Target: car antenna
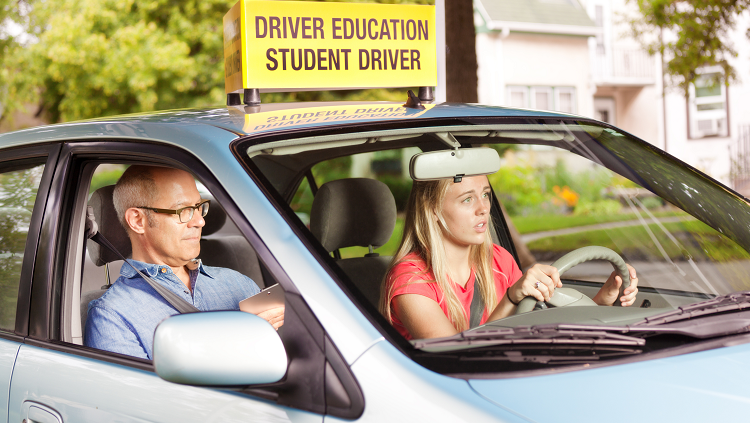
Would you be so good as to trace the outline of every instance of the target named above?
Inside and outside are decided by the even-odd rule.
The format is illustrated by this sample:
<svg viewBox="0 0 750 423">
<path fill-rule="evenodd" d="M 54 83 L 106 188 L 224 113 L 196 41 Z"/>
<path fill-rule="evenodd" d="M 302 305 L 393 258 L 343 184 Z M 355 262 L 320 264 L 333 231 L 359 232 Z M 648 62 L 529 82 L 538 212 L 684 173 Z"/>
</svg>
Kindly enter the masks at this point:
<svg viewBox="0 0 750 423">
<path fill-rule="evenodd" d="M 408 90 L 407 94 L 408 98 L 405 104 L 404 103 L 404 107 L 408 108 L 417 109 L 425 109 L 424 104 L 423 106 L 419 98 L 417 97 L 412 90 Z"/>
</svg>

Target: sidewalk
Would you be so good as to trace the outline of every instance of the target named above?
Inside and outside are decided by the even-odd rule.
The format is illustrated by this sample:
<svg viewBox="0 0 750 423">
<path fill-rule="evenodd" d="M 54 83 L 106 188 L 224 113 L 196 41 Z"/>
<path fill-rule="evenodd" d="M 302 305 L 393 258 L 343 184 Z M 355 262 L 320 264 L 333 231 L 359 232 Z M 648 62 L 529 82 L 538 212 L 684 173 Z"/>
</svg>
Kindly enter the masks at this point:
<svg viewBox="0 0 750 423">
<path fill-rule="evenodd" d="M 641 225 L 641 221 L 637 220 L 628 220 L 630 221 L 611 222 L 584 226 L 580 226 L 549 231 L 545 231 L 523 234 L 521 235 L 521 239 L 524 243 L 528 243 L 538 239 L 589 231 L 616 228 Z M 658 218 L 659 223 L 670 223 L 693 219 L 692 217 L 673 216 L 675 217 L 666 217 Z M 648 219 L 647 223 L 651 224 L 656 223 Z"/>
</svg>

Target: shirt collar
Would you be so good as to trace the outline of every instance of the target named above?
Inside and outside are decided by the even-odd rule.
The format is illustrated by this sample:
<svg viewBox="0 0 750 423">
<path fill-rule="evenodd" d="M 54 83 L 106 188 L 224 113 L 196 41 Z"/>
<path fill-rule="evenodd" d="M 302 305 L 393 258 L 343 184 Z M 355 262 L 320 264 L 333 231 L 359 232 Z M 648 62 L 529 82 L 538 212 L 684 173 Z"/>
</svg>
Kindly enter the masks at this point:
<svg viewBox="0 0 750 423">
<path fill-rule="evenodd" d="M 157 276 L 162 268 L 166 268 L 169 269 L 169 266 L 146 263 L 132 259 L 126 260 L 136 268 L 136 269 L 152 278 Z M 138 275 L 134 268 L 124 263 L 121 268 L 120 273 L 124 278 L 128 279 Z M 210 274 L 200 259 L 198 259 L 199 267 L 199 271 L 210 278 L 215 279 L 213 275 Z"/>
</svg>

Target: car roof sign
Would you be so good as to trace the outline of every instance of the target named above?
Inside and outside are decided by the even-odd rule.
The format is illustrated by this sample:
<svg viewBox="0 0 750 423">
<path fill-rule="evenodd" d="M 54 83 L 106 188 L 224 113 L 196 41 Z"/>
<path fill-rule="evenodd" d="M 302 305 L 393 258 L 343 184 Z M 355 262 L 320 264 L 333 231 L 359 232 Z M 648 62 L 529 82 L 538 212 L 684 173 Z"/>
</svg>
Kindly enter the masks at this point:
<svg viewBox="0 0 750 423">
<path fill-rule="evenodd" d="M 308 108 L 300 111 L 292 110 L 293 111 L 283 110 L 244 114 L 245 123 L 243 129 L 246 134 L 250 134 L 272 130 L 298 126 L 302 124 L 310 124 L 330 122 L 360 122 L 370 120 L 392 120 L 420 117 L 435 106 L 429 103 L 422 109 L 416 110 L 407 108 L 400 104 L 378 103 L 361 103 L 355 104 Z"/>
<path fill-rule="evenodd" d="M 239 93 L 244 89 L 259 89 L 266 92 L 308 89 L 342 89 L 396 87 L 434 87 L 437 81 L 436 26 L 434 6 L 239 0 L 224 17 L 225 90 L 227 94 Z"/>
</svg>

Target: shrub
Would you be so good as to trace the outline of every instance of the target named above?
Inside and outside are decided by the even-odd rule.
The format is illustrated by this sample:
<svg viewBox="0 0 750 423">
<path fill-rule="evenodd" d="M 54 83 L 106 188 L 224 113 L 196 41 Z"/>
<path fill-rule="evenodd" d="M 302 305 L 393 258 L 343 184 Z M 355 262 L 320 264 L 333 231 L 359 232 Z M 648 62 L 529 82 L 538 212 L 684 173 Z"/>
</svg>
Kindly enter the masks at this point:
<svg viewBox="0 0 750 423">
<path fill-rule="evenodd" d="M 539 209 L 543 204 L 549 200 L 551 196 L 543 191 L 542 186 L 537 169 L 530 166 L 515 166 L 513 167 L 503 167 L 497 172 L 489 176 L 489 180 L 498 198 L 503 204 L 510 215 L 520 215 L 529 214 L 529 211 Z"/>
<path fill-rule="evenodd" d="M 656 197 L 646 197 L 641 199 L 643 206 L 647 209 L 651 210 L 659 208 L 663 206 L 664 205 L 661 199 L 660 199 Z"/>
<path fill-rule="evenodd" d="M 613 215 L 619 213 L 622 207 L 619 201 L 609 199 L 600 200 L 591 202 L 587 201 L 582 201 L 578 203 L 574 210 L 574 215 Z"/>
<path fill-rule="evenodd" d="M 394 197 L 398 211 L 404 211 L 409 197 L 413 182 L 410 178 L 405 178 L 388 175 L 381 175 L 376 178 L 386 184 L 391 191 Z"/>
</svg>

